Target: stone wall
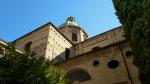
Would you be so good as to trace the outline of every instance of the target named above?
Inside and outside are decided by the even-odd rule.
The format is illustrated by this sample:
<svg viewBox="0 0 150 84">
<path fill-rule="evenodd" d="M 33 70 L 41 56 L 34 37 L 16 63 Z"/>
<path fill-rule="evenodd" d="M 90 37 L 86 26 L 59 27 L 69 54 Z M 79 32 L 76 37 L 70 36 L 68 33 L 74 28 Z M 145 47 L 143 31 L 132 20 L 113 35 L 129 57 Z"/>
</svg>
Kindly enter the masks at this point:
<svg viewBox="0 0 150 84">
<path fill-rule="evenodd" d="M 65 56 L 65 51 L 67 47 L 68 49 L 72 47 L 72 44 L 61 34 L 60 34 L 61 32 L 54 27 L 56 26 L 54 26 L 50 23 L 48 23 L 33 31 L 20 38 L 19 38 L 15 41 L 16 43 L 17 48 L 23 51 L 24 51 L 24 49 L 27 43 L 32 42 L 31 45 L 31 51 L 35 52 L 38 55 L 36 56 L 40 56 L 48 58 L 52 60 L 52 59 L 56 58 L 57 55 L 59 59 L 56 60 L 62 60 L 60 61 L 64 60 Z"/>
<path fill-rule="evenodd" d="M 82 81 L 82 82 L 76 80 L 73 84 L 75 83 L 80 84 L 132 84 L 131 81 L 132 79 L 133 83 L 134 84 L 141 84 L 138 79 L 138 71 L 136 67 L 132 64 L 133 57 L 132 55 L 128 56 L 126 56 L 126 52 L 131 50 L 127 41 L 125 41 L 118 44 L 113 44 L 113 45 L 102 48 L 95 51 L 91 51 L 89 52 L 78 56 L 67 60 L 56 65 L 65 71 L 63 72 L 66 74 L 73 72 L 71 71 L 73 71 L 81 69 L 81 70 L 85 70 L 91 77 L 91 79 L 86 81 Z M 111 65 L 111 61 L 112 61 L 114 60 L 118 61 L 119 64 L 118 65 L 114 63 L 114 64 Z M 98 63 L 93 64 L 96 60 Z M 128 77 L 132 76 L 131 77 L 131 78 Z"/>
<path fill-rule="evenodd" d="M 88 39 L 75 45 L 75 56 L 85 53 L 90 51 L 94 48 L 96 47 L 100 47 L 101 48 L 115 43 L 126 39 L 123 37 L 124 33 L 123 28 L 115 28 L 117 29 L 113 29 L 109 31 L 103 33 Z"/>
</svg>

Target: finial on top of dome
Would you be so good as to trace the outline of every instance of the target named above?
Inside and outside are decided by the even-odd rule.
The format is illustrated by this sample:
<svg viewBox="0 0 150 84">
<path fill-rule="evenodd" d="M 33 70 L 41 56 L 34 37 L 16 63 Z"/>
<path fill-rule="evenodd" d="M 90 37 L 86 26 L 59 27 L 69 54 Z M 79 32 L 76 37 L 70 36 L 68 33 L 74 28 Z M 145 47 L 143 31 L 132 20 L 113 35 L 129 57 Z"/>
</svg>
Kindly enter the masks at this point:
<svg viewBox="0 0 150 84">
<path fill-rule="evenodd" d="M 75 18 L 71 16 L 67 18 L 67 21 L 75 22 Z"/>
</svg>

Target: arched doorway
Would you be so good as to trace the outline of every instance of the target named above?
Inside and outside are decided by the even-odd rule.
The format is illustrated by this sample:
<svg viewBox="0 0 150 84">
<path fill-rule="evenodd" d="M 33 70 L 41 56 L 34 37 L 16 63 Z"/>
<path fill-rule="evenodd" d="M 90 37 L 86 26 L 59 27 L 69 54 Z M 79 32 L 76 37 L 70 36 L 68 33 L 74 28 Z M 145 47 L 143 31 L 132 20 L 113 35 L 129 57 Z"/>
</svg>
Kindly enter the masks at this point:
<svg viewBox="0 0 150 84">
<path fill-rule="evenodd" d="M 86 81 L 91 80 L 91 77 L 88 72 L 83 69 L 74 69 L 70 71 L 66 74 L 65 78 L 66 77 L 68 83 L 66 84 L 75 84 L 79 82 L 83 82 Z"/>
</svg>

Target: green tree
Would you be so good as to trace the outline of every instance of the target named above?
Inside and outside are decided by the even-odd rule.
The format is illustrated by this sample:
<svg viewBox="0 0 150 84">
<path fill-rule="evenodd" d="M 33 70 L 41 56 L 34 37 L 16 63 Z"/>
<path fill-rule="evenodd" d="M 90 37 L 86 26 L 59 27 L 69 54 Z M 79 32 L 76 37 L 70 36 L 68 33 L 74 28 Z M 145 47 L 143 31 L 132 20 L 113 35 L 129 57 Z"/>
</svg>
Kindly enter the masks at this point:
<svg viewBox="0 0 150 84">
<path fill-rule="evenodd" d="M 35 54 L 31 53 L 25 53 L 25 54 L 18 52 L 13 44 L 8 44 L 10 45 L 1 45 L 0 50 L 1 51 L 0 54 L 0 83 L 3 84 L 65 84 L 65 81 L 64 76 L 61 70 L 53 66 L 51 62 L 47 59 L 45 59 L 41 57 L 37 57 Z"/>
<path fill-rule="evenodd" d="M 150 84 L 150 22 L 150 0 L 113 0 L 114 6 L 116 10 L 116 14 L 118 17 L 121 23 L 122 24 L 125 31 L 126 35 L 125 35 L 127 39 L 129 39 L 132 50 L 134 57 L 134 63 L 139 69 L 139 77 L 142 83 L 143 84 Z"/>
</svg>

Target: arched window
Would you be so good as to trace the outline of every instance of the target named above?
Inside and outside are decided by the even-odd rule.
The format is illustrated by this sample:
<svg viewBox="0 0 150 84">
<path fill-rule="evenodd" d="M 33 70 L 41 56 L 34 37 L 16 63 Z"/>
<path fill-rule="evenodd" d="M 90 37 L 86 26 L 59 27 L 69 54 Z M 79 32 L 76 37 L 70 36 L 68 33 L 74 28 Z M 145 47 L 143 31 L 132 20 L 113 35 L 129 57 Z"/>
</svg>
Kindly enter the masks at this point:
<svg viewBox="0 0 150 84">
<path fill-rule="evenodd" d="M 66 78 L 68 83 L 66 84 L 73 84 L 74 83 L 86 81 L 91 79 L 91 76 L 84 70 L 78 69 L 80 70 L 74 70 L 70 72 L 66 75 Z"/>
<path fill-rule="evenodd" d="M 72 33 L 72 41 L 76 41 L 77 43 L 78 39 L 77 37 L 78 37 L 76 33 Z"/>
</svg>

